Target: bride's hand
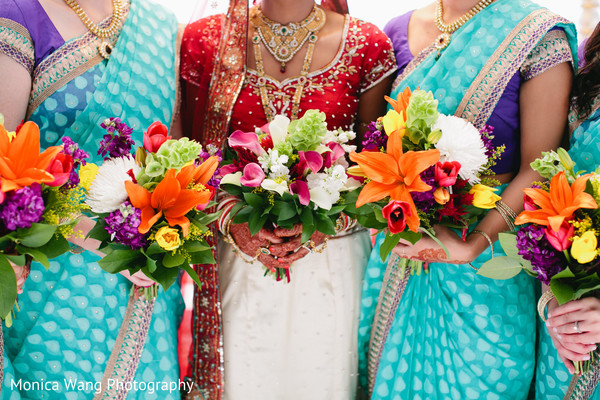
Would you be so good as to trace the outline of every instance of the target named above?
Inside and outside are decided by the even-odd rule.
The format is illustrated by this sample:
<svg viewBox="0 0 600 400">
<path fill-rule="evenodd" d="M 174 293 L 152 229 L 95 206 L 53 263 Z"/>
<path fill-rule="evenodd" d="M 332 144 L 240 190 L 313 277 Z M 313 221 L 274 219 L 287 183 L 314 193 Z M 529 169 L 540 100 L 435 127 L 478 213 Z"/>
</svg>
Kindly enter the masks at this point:
<svg viewBox="0 0 600 400">
<path fill-rule="evenodd" d="M 273 231 L 263 228 L 254 236 L 251 235 L 247 223 L 241 224 L 231 224 L 228 231 L 239 249 L 247 255 L 253 258 L 258 255 L 257 260 L 264 264 L 268 268 L 272 270 L 283 266 L 277 261 L 273 255 L 261 251 L 261 249 L 268 249 L 272 243 L 281 243 L 282 239 L 275 235 Z"/>
<path fill-rule="evenodd" d="M 275 228 L 274 233 L 281 238 L 285 238 L 286 240 L 280 244 L 274 244 L 269 247 L 272 254 L 278 257 L 278 261 L 288 266 L 292 263 L 302 258 L 310 253 L 315 248 L 325 242 L 327 235 L 317 231 L 311 236 L 312 246 L 301 243 L 302 225 L 298 224 L 291 229 Z"/>
<path fill-rule="evenodd" d="M 472 250 L 472 246 L 462 240 L 457 234 L 447 227 L 436 225 L 434 228 L 436 237 L 445 246 L 451 256 L 449 258 L 439 244 L 427 235 L 423 233 L 423 237 L 413 245 L 408 241 L 401 239 L 392 251 L 402 258 L 427 262 L 439 262 L 457 264 L 465 264 L 471 262 L 475 257 Z"/>
</svg>

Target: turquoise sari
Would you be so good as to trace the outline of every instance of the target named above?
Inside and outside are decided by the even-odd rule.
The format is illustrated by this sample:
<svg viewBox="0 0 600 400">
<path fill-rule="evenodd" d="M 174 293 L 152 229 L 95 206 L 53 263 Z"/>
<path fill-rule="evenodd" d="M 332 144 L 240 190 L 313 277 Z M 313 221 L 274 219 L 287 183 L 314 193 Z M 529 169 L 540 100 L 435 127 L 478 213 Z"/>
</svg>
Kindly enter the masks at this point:
<svg viewBox="0 0 600 400">
<path fill-rule="evenodd" d="M 524 273 L 505 282 L 480 277 L 469 265 L 430 263 L 429 273 L 401 278 L 397 265 L 397 257 L 392 256 L 389 262 L 380 261 L 379 250 L 383 238 L 379 235 L 366 270 L 359 330 L 359 370 L 362 387 L 371 399 L 527 399 L 535 368 L 535 333 L 536 325 L 535 302 L 535 281 Z M 433 46 L 422 51 L 398 77 L 391 94 L 393 98 L 407 87 L 432 91 L 439 104 L 440 112 L 465 118 L 481 129 L 491 115 L 509 81 L 518 71 L 527 56 L 551 28 L 559 26 L 565 29 L 572 49 L 576 49 L 575 28 L 565 20 L 528 1 L 498 0 L 476 15 L 452 35 L 450 45 L 438 56 Z M 492 256 L 489 247 L 472 264 L 477 268 Z M 494 248 L 496 256 L 504 253 L 496 242 Z"/>
<path fill-rule="evenodd" d="M 115 362 L 109 362 L 116 341 L 123 321 L 132 284 L 124 276 L 105 273 L 97 263 L 99 257 L 89 251 L 78 254 L 69 253 L 53 260 L 48 272 L 39 264 L 34 264 L 19 301 L 20 308 L 11 328 L 4 327 L 4 378 L 1 399 L 92 399 L 101 388 L 110 393 L 121 380 L 131 382 L 132 389 L 116 398 L 141 399 L 180 399 L 177 333 L 183 305 L 178 283 L 165 292 L 160 289 L 151 319 L 139 321 L 140 326 L 149 325 L 147 338 L 138 358 L 135 354 L 136 343 L 124 343 L 133 350 L 127 363 L 128 371 L 120 369 L 120 352 Z M 36 122 L 41 128 L 42 147 L 62 144 L 61 138 L 68 135 L 92 156 L 92 162 L 99 164 L 103 161 L 97 154 L 98 144 L 105 132 L 99 125 L 108 117 L 119 117 L 133 128 L 136 145 L 141 145 L 143 132 L 156 119 L 170 126 L 175 105 L 177 74 L 176 51 L 177 23 L 175 17 L 161 7 L 143 0 L 133 0 L 125 6 L 128 13 L 109 60 L 104 60 L 98 53 L 94 37 L 89 34 L 70 40 L 36 66 L 27 119 Z M 108 376 L 113 387 L 100 387 L 100 382 Z"/>
<path fill-rule="evenodd" d="M 560 358 L 545 325 L 539 320 L 538 325 L 539 344 L 538 345 L 535 396 L 536 400 L 562 400 L 570 385 L 571 375 Z M 571 133 L 569 154 L 576 164 L 575 171 L 594 172 L 600 165 L 600 97 L 593 104 L 591 115 L 586 119 L 577 121 L 572 112 L 570 127 Z M 595 390 L 595 385 L 586 384 L 590 374 L 585 374 L 578 384 L 573 399 L 587 398 L 595 400 L 600 400 L 600 391 Z M 585 392 L 587 397 L 577 397 Z M 596 374 L 600 367 L 596 364 Z"/>
</svg>

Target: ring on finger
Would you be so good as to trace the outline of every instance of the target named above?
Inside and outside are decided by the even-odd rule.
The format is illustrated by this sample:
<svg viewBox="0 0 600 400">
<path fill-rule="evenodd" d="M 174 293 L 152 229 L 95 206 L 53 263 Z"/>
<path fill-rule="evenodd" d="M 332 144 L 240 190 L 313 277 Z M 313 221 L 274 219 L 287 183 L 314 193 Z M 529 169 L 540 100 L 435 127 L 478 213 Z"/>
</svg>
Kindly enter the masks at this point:
<svg viewBox="0 0 600 400">
<path fill-rule="evenodd" d="M 300 248 L 303 248 L 307 250 L 309 254 L 310 253 L 313 253 L 314 243 L 312 240 L 308 240 L 308 241 L 303 244 L 302 244 Z"/>
<path fill-rule="evenodd" d="M 573 327 L 573 329 L 576 333 L 581 334 L 582 332 L 579 326 L 579 322 L 581 321 L 575 321 Z"/>
</svg>

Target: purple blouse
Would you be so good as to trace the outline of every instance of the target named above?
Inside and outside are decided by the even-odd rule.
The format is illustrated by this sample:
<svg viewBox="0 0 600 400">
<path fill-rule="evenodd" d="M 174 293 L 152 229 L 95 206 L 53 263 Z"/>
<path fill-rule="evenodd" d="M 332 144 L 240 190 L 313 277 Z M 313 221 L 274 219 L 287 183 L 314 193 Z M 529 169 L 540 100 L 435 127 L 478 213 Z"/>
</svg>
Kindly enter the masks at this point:
<svg viewBox="0 0 600 400">
<path fill-rule="evenodd" d="M 494 144 L 497 146 L 505 144 L 507 149 L 501 155 L 496 165 L 492 168 L 495 173 L 499 174 L 518 171 L 520 166 L 520 133 L 519 90 L 523 80 L 521 73 L 517 72 L 510 80 L 487 123 L 494 128 Z M 409 48 L 408 39 L 408 25 L 413 11 L 393 19 L 385 26 L 384 31 L 392 41 L 400 74 L 414 57 Z"/>
<path fill-rule="evenodd" d="M 17 23 L 27 29 L 34 45 L 36 66 L 49 55 L 65 43 L 64 40 L 50 19 L 38 0 L 0 0 L 0 18 L 4 18 Z"/>
</svg>

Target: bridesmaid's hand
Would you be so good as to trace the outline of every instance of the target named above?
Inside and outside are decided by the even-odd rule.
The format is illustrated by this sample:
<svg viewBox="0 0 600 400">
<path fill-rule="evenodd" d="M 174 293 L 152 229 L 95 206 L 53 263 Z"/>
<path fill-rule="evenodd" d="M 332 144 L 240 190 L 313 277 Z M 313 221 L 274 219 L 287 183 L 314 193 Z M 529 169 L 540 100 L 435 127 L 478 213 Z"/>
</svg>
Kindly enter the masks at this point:
<svg viewBox="0 0 600 400">
<path fill-rule="evenodd" d="M 254 236 L 251 235 L 247 223 L 241 224 L 231 224 L 229 230 L 231 236 L 240 250 L 252 258 L 256 257 L 259 253 L 257 260 L 264 264 L 267 268 L 271 269 L 283 267 L 272 254 L 266 254 L 260 251 L 261 248 L 268 248 L 273 243 L 281 243 L 282 239 L 275 235 L 273 231 L 263 228 Z"/>
<path fill-rule="evenodd" d="M 476 258 L 469 243 L 462 241 L 457 234 L 447 227 L 436 225 L 434 228 L 436 238 L 442 242 L 451 256 L 447 257 L 444 251 L 437 242 L 425 234 L 418 242 L 413 245 L 408 241 L 401 239 L 397 246 L 393 250 L 394 253 L 403 258 L 428 262 L 440 262 L 456 264 L 465 264 L 471 262 Z"/>
<path fill-rule="evenodd" d="M 29 259 L 24 266 L 20 266 L 13 263 L 9 261 L 9 262 L 13 269 L 17 280 L 17 294 L 23 294 L 23 287 L 30 272 L 30 268 L 31 262 Z"/>
<path fill-rule="evenodd" d="M 141 270 L 137 272 L 132 275 L 126 270 L 120 272 L 120 274 L 124 276 L 136 286 L 145 287 L 149 287 L 157 283 L 150 278 L 145 275 Z"/>
</svg>

